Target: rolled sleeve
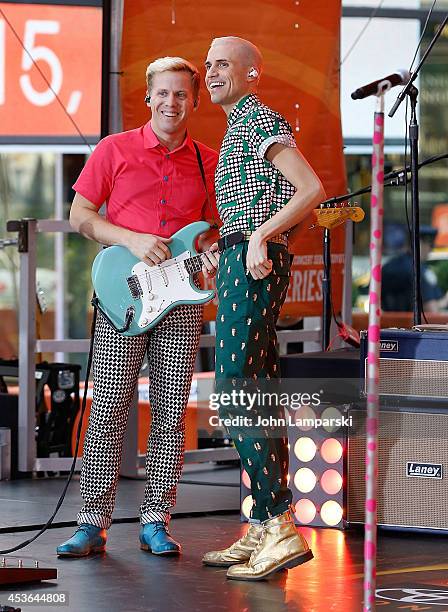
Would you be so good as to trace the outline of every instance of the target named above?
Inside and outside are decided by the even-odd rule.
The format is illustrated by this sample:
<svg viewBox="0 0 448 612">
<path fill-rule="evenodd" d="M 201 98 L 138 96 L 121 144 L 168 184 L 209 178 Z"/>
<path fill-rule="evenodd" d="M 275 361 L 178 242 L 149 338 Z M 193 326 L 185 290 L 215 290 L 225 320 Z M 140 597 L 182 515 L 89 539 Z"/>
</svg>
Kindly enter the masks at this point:
<svg viewBox="0 0 448 612">
<path fill-rule="evenodd" d="M 291 148 L 295 148 L 296 144 L 291 127 L 285 119 L 277 113 L 268 109 L 261 109 L 251 121 L 249 128 L 251 141 L 259 157 L 264 159 L 268 148 L 273 144 L 278 143 Z"/>
</svg>

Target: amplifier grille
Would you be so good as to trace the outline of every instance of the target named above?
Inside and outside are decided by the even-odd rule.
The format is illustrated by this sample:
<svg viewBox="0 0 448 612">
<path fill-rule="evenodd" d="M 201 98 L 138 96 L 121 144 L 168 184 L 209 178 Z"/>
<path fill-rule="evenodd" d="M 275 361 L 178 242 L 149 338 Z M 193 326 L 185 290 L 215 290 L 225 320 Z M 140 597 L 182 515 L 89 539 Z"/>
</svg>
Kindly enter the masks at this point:
<svg viewBox="0 0 448 612">
<path fill-rule="evenodd" d="M 378 514 L 378 523 L 384 525 L 444 529 L 448 529 L 448 453 L 448 414 L 436 414 L 381 411 L 380 416 L 379 441 Z M 349 522 L 364 523 L 365 481 L 365 411 L 350 410 L 357 432 L 348 439 L 347 517 Z M 442 480 L 407 476 L 407 465 L 408 461 L 442 465 L 443 475 Z"/>
<path fill-rule="evenodd" d="M 380 395 L 434 398 L 448 398 L 448 361 L 403 359 L 380 358 L 380 374 L 379 391 Z M 365 392 L 367 392 L 367 360 L 365 360 Z"/>
</svg>

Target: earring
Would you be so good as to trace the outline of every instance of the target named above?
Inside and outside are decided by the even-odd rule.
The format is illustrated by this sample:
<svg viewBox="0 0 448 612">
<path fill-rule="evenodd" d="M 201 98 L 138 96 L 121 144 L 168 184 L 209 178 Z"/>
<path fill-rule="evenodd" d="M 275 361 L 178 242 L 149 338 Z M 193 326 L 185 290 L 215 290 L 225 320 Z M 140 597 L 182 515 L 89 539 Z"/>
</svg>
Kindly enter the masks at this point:
<svg viewBox="0 0 448 612">
<path fill-rule="evenodd" d="M 258 71 L 254 68 L 251 68 L 249 71 L 247 76 L 250 78 L 257 78 L 259 75 Z"/>
</svg>

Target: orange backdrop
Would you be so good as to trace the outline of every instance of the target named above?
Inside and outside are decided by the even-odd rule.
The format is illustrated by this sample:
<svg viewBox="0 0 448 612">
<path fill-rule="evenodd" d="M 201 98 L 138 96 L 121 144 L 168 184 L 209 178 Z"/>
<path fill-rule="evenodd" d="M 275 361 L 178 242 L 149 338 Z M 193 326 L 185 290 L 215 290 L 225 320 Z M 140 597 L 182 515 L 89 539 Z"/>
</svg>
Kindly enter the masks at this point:
<svg viewBox="0 0 448 612">
<path fill-rule="evenodd" d="M 216 36 L 235 35 L 249 39 L 259 47 L 264 57 L 265 65 L 259 93 L 263 102 L 282 113 L 295 130 L 298 145 L 320 177 L 329 196 L 345 193 L 346 187 L 339 105 L 339 39 L 341 8 L 341 0 L 258 0 L 234 1 L 198 0 L 193 3 L 188 0 L 152 0 L 134 0 L 125 3 L 122 52 L 122 102 L 124 129 L 131 129 L 148 121 L 148 110 L 144 102 L 146 65 L 158 57 L 168 55 L 185 57 L 197 65 L 204 76 L 203 64 L 211 40 Z M 321 315 L 322 229 L 308 230 L 312 222 L 311 216 L 309 222 L 304 222 L 300 239 L 295 247 L 296 254 L 289 294 L 283 310 L 284 314 L 306 316 Z M 202 84 L 200 108 L 192 120 L 190 130 L 194 138 L 218 149 L 226 126 L 224 111 L 210 103 L 208 93 Z M 339 311 L 342 297 L 344 230 L 340 227 L 332 231 L 332 277 L 334 306 Z M 208 318 L 213 318 L 215 306 L 211 304 L 207 311 Z"/>
</svg>

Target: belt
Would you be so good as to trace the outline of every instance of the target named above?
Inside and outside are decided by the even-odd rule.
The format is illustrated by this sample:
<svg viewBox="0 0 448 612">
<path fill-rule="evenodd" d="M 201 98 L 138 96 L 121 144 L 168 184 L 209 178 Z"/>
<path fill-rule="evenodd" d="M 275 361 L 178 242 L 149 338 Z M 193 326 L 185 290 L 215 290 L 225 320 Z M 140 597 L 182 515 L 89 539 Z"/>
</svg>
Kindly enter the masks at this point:
<svg viewBox="0 0 448 612">
<path fill-rule="evenodd" d="M 250 232 L 237 231 L 226 235 L 222 237 L 218 240 L 218 244 L 219 252 L 222 252 L 226 249 L 249 239 L 251 234 Z M 276 243 L 281 244 L 287 247 L 287 241 L 283 237 L 277 236 L 269 239 L 267 243 Z"/>
<path fill-rule="evenodd" d="M 226 249 L 242 242 L 250 238 L 244 232 L 240 231 L 235 232 L 231 233 L 222 237 L 218 241 L 218 247 L 220 252 L 222 252 Z"/>
</svg>

